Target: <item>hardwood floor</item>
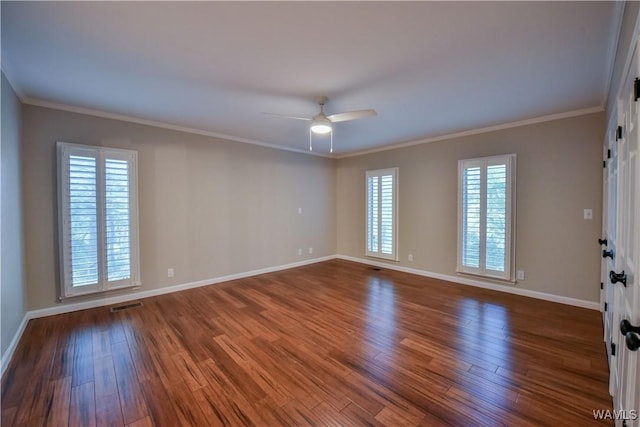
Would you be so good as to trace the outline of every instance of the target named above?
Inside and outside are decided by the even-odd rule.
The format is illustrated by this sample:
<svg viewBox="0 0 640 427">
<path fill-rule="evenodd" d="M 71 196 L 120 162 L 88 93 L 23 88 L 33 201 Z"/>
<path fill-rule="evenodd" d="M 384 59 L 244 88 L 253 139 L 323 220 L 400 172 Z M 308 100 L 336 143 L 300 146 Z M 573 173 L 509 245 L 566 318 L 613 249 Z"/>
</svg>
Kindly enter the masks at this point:
<svg viewBox="0 0 640 427">
<path fill-rule="evenodd" d="M 71 425 L 75 426 L 288 425 L 495 426 L 586 426 L 606 423 L 594 420 L 593 409 L 612 409 L 607 387 L 608 373 L 599 312 L 434 280 L 388 270 L 376 271 L 362 264 L 336 260 L 308 266 L 146 299 L 142 306 L 113 313 L 106 307 L 31 320 L 2 381 L 2 426 Z"/>
</svg>

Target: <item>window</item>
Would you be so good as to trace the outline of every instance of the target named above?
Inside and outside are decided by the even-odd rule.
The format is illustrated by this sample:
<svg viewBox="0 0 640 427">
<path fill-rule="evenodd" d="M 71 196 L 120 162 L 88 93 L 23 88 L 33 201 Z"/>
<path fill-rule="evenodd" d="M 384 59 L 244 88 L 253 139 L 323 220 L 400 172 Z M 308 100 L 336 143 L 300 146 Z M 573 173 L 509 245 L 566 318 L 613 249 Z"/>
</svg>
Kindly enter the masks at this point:
<svg viewBox="0 0 640 427">
<path fill-rule="evenodd" d="M 458 201 L 458 272 L 475 274 L 487 277 L 513 281 L 514 241 L 513 225 L 515 212 L 515 154 L 501 156 L 464 160 L 460 160 L 458 164 L 459 180 Z"/>
<path fill-rule="evenodd" d="M 140 285 L 139 270 L 137 201 L 137 152 L 133 151 L 80 145 L 58 142 L 58 184 L 59 230 L 62 298 Z"/>
<path fill-rule="evenodd" d="M 367 217 L 366 222 L 367 226 L 366 233 L 366 256 L 397 260 L 396 242 L 397 238 L 397 221 L 396 217 L 397 195 L 397 168 L 393 168 L 366 172 Z"/>
</svg>

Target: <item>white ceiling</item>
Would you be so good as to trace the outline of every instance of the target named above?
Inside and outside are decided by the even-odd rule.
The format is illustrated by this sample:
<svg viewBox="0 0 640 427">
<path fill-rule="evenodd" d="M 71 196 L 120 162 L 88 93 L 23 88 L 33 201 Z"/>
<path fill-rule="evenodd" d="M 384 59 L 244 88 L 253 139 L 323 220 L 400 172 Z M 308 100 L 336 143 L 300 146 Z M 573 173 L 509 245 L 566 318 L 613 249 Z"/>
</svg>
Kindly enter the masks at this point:
<svg viewBox="0 0 640 427">
<path fill-rule="evenodd" d="M 338 155 L 549 115 L 604 106 L 619 23 L 618 2 L 160 2 L 2 2 L 2 68 L 23 101 L 37 103 L 44 101 L 164 123 L 292 149 L 305 150 L 308 145 L 308 122 L 265 116 L 261 111 L 312 117 L 317 111 L 315 96 L 328 95 L 327 115 L 355 109 L 375 108 L 379 116 L 336 124 L 334 142 Z M 327 146 L 315 145 L 318 151 L 328 153 Z"/>
</svg>

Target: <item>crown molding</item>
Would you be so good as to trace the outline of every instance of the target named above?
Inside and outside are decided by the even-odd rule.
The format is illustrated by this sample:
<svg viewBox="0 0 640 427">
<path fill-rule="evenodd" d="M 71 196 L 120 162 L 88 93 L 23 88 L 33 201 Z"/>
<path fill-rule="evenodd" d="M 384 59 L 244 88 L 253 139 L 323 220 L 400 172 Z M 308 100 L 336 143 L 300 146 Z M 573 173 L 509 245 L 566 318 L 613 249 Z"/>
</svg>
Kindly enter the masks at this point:
<svg viewBox="0 0 640 427">
<path fill-rule="evenodd" d="M 423 139 L 417 140 L 371 149 L 353 152 L 341 155 L 336 155 L 335 158 L 339 159 L 386 151 L 418 145 L 447 140 L 507 129 L 534 124 L 574 117 L 596 113 L 603 112 L 604 106 L 597 106 L 588 108 L 576 110 L 517 121 L 459 132 Z"/>
<path fill-rule="evenodd" d="M 121 121 L 149 126 L 181 132 L 205 136 L 230 141 L 238 142 L 302 154 L 326 158 L 334 158 L 334 156 L 310 151 L 292 148 L 250 139 L 193 128 L 177 125 L 165 122 L 145 119 L 133 116 L 107 112 L 105 111 L 81 107 L 41 100 L 36 98 L 22 97 L 21 102 L 28 105 L 58 110 Z"/>
<path fill-rule="evenodd" d="M 24 104 L 87 115 L 133 123 L 220 139 L 238 142 L 318 157 L 334 159 L 339 159 L 398 149 L 423 144 L 458 138 L 539 123 L 596 113 L 605 111 L 603 106 L 598 106 L 528 119 L 443 135 L 370 149 L 343 154 L 325 154 L 276 145 L 255 140 L 193 128 L 176 125 L 164 122 L 151 120 L 98 110 L 41 100 L 36 98 L 22 97 L 20 101 Z"/>
</svg>

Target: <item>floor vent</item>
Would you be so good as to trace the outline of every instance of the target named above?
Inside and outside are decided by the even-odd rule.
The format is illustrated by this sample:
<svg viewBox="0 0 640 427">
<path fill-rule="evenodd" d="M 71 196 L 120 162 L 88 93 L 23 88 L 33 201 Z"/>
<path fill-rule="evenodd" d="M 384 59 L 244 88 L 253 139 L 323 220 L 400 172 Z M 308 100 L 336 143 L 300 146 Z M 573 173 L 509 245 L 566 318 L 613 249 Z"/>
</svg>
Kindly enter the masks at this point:
<svg viewBox="0 0 640 427">
<path fill-rule="evenodd" d="M 370 267 L 371 270 L 377 271 L 381 271 L 382 269 L 378 267 Z"/>
<path fill-rule="evenodd" d="M 131 303 L 123 305 L 111 307 L 110 311 L 113 312 L 117 312 L 128 309 L 133 308 L 141 307 L 143 305 L 142 302 L 133 302 L 135 303 Z"/>
</svg>

